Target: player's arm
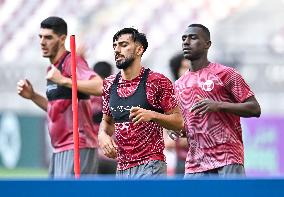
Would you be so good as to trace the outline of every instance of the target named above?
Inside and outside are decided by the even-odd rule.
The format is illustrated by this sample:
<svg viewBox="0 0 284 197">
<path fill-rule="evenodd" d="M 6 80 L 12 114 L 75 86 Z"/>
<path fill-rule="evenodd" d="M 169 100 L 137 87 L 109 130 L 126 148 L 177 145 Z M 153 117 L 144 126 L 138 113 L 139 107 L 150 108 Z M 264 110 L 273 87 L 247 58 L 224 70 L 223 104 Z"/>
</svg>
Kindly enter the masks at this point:
<svg viewBox="0 0 284 197">
<path fill-rule="evenodd" d="M 179 107 L 178 106 L 168 111 L 163 114 L 155 111 L 148 110 L 138 107 L 132 107 L 130 111 L 130 116 L 129 118 L 134 122 L 134 126 L 142 122 L 147 122 L 152 121 L 156 122 L 166 129 L 171 130 L 177 131 L 181 131 L 184 127 L 184 123 L 182 115 Z"/>
<path fill-rule="evenodd" d="M 83 93 L 91 95 L 100 96 L 102 95 L 102 89 L 103 81 L 100 76 L 97 75 L 88 80 L 79 80 L 77 81 L 77 85 L 78 91 Z M 61 85 L 71 88 L 72 86 L 72 82 L 71 78 L 66 78 L 66 76 L 64 80 L 63 80 Z"/>
<path fill-rule="evenodd" d="M 241 117 L 259 117 L 261 113 L 261 109 L 259 104 L 255 97 L 251 96 L 243 102 L 241 103 L 218 102 L 208 99 L 200 99 L 200 101 L 196 103 L 192 106 L 191 111 L 192 112 L 196 114 L 200 114 L 203 115 L 209 112 L 222 112 L 231 113 L 237 115 Z"/>
<path fill-rule="evenodd" d="M 43 96 L 39 94 L 36 92 L 34 92 L 34 94 L 32 98 L 31 99 L 35 104 L 45 111 L 47 111 L 47 107 L 48 103 L 47 99 Z"/>
<path fill-rule="evenodd" d="M 48 102 L 46 98 L 34 91 L 32 84 L 26 79 L 24 80 L 20 80 L 17 84 L 17 90 L 18 94 L 24 98 L 28 99 L 32 101 L 38 106 L 45 111 L 47 111 L 47 106 Z"/>
<path fill-rule="evenodd" d="M 97 75 L 96 75 L 91 78 L 87 80 L 77 80 L 77 85 L 78 91 L 83 93 L 86 94 L 98 96 L 100 96 L 102 95 L 102 91 L 103 81 L 101 77 Z M 61 73 L 55 66 L 52 66 L 51 70 L 47 73 L 46 79 L 48 79 L 60 85 L 70 88 L 72 87 L 72 79 L 64 76 Z"/>
<path fill-rule="evenodd" d="M 116 152 L 117 146 L 112 136 L 114 132 L 114 121 L 112 117 L 105 114 L 103 114 L 103 117 L 101 122 L 98 136 L 99 144 L 100 147 L 105 155 L 110 158 L 116 158 L 117 154 L 117 150 Z"/>
<path fill-rule="evenodd" d="M 221 111 L 229 113 L 232 113 L 241 117 L 260 117 L 261 113 L 261 109 L 259 104 L 255 97 L 253 96 L 251 96 L 242 103 L 235 103 L 221 102 L 219 105 L 220 112 Z"/>
</svg>

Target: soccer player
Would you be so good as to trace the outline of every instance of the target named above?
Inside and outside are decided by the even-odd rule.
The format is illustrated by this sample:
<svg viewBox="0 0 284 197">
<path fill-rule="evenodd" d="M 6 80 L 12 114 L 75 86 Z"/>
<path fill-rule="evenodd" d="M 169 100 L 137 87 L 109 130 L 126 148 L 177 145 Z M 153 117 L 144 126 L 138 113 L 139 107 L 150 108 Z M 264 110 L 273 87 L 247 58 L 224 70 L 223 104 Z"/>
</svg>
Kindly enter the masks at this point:
<svg viewBox="0 0 284 197">
<path fill-rule="evenodd" d="M 71 56 L 65 47 L 65 42 L 67 35 L 67 24 L 62 18 L 56 17 L 49 17 L 41 22 L 39 36 L 42 56 L 49 59 L 51 64 L 46 75 L 47 83 L 46 97 L 45 97 L 34 91 L 32 84 L 27 80 L 20 80 L 17 85 L 18 94 L 24 98 L 29 99 L 42 109 L 47 112 L 48 118 L 48 125 L 51 141 L 54 151 L 50 162 L 49 171 L 50 177 L 69 177 L 74 175 L 73 148 L 74 147 L 73 138 L 72 99 L 72 93 L 71 88 L 72 84 L 71 75 Z M 85 60 L 78 56 L 77 57 L 78 99 L 78 115 L 80 159 L 81 169 L 81 174 L 94 174 L 97 170 L 97 133 L 93 130 L 91 108 L 88 94 L 101 95 L 102 91 L 102 79 L 92 71 L 89 68 Z"/>
<path fill-rule="evenodd" d="M 124 28 L 117 32 L 113 38 L 113 47 L 115 56 L 116 66 L 121 70 L 117 75 L 112 75 L 104 80 L 103 91 L 103 119 L 100 127 L 99 136 L 99 143 L 105 155 L 118 160 L 117 173 L 117 178 L 141 178 L 162 176 L 166 174 L 166 168 L 165 157 L 163 153 L 164 148 L 163 131 L 163 127 L 167 129 L 180 131 L 183 127 L 183 119 L 181 114 L 171 81 L 163 75 L 144 67 L 141 62 L 142 55 L 146 51 L 148 44 L 146 35 L 133 28 Z M 117 141 L 111 138 L 114 132 Z"/>
<path fill-rule="evenodd" d="M 242 136 L 242 131 L 240 121 L 240 117 L 259 117 L 261 113 L 260 106 L 253 93 L 241 75 L 235 69 L 216 63 L 211 63 L 206 56 L 211 45 L 209 29 L 200 24 L 190 24 L 187 28 L 182 36 L 182 45 L 184 57 L 191 61 L 190 68 L 183 76 L 178 79 L 175 83 L 176 94 L 180 102 L 181 107 L 185 123 L 186 134 L 188 139 L 189 147 L 185 168 L 185 178 L 197 177 L 211 175 L 221 176 L 240 175 L 245 175 L 244 162 L 244 150 Z"/>
</svg>

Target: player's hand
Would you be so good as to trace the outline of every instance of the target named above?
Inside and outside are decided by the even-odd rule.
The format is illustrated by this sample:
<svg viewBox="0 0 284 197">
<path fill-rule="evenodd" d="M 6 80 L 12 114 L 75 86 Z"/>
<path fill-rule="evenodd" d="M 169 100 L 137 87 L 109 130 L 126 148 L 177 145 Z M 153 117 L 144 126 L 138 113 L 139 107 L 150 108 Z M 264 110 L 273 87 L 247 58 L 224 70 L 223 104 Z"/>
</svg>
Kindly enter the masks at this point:
<svg viewBox="0 0 284 197">
<path fill-rule="evenodd" d="M 28 99 L 32 99 L 34 95 L 35 94 L 31 83 L 26 79 L 24 80 L 19 80 L 17 83 L 17 93 L 24 98 Z"/>
<path fill-rule="evenodd" d="M 130 114 L 129 119 L 133 121 L 131 122 L 134 122 L 134 125 L 136 125 L 142 122 L 148 122 L 152 120 L 153 116 L 153 111 L 144 109 L 139 107 L 132 107 L 130 110 Z"/>
<path fill-rule="evenodd" d="M 207 98 L 203 98 L 199 96 L 198 97 L 199 101 L 197 102 L 191 107 L 190 112 L 193 112 L 194 114 L 204 116 L 206 113 L 211 112 L 215 112 L 219 111 L 219 102 L 217 102 Z"/>
<path fill-rule="evenodd" d="M 57 84 L 62 85 L 64 82 L 65 77 L 64 77 L 58 69 L 53 65 L 51 65 L 51 69 L 48 72 L 46 76 L 46 79 L 50 80 Z"/>
<path fill-rule="evenodd" d="M 117 146 L 113 138 L 106 134 L 102 133 L 101 132 L 98 136 L 99 145 L 104 155 L 110 158 L 111 158 L 115 159 L 117 156 Z"/>
</svg>

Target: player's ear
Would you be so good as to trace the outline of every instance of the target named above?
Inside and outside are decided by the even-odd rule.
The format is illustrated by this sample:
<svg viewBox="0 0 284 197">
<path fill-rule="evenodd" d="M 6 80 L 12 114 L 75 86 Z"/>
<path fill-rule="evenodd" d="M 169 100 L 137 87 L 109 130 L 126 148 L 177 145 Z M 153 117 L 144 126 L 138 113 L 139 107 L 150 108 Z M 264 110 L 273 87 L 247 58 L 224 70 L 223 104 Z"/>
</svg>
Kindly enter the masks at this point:
<svg viewBox="0 0 284 197">
<path fill-rule="evenodd" d="M 209 49 L 211 45 L 211 41 L 209 40 L 210 41 L 206 41 L 206 45 L 205 48 L 208 49 Z"/>
<path fill-rule="evenodd" d="M 138 46 L 137 44 L 136 53 L 138 56 L 142 56 L 142 55 L 144 51 L 144 49 L 142 45 L 140 43 Z"/>
<path fill-rule="evenodd" d="M 65 42 L 67 35 L 62 34 L 61 36 L 60 34 L 60 40 L 63 42 Z"/>
</svg>

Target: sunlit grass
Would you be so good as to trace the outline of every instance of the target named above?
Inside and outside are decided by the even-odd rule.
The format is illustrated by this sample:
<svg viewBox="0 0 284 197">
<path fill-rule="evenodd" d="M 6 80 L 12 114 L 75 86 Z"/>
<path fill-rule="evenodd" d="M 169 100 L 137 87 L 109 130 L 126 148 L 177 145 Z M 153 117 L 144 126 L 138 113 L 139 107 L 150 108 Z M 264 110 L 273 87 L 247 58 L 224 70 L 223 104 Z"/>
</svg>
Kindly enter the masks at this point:
<svg viewBox="0 0 284 197">
<path fill-rule="evenodd" d="M 47 178 L 48 176 L 48 170 L 46 169 L 42 169 L 34 168 L 36 169 L 28 168 L 18 168 L 14 169 L 0 168 L 0 179 L 5 178 L 5 179 L 8 178 Z"/>
</svg>

